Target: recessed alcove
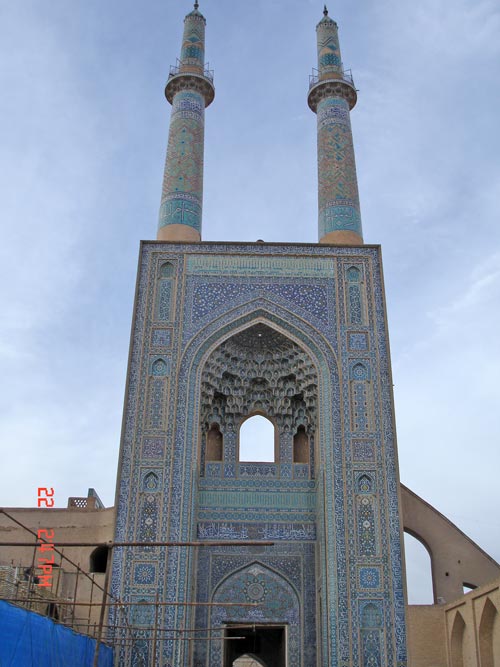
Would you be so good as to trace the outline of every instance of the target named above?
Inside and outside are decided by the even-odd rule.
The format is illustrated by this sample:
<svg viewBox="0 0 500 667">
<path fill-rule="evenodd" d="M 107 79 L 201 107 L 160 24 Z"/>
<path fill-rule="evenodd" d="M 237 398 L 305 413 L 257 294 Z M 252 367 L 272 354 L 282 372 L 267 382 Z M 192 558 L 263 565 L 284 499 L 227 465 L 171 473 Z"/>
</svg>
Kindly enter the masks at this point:
<svg viewBox="0 0 500 667">
<path fill-rule="evenodd" d="M 201 430 L 201 475 L 239 477 L 253 476 L 276 478 L 282 475 L 289 478 L 296 473 L 301 479 L 309 475 L 312 459 L 312 444 L 316 427 L 318 382 L 316 369 L 310 357 L 296 342 L 267 324 L 259 322 L 231 336 L 214 349 L 206 360 L 202 373 L 200 422 Z M 300 466 L 292 473 L 292 465 Z"/>
<path fill-rule="evenodd" d="M 300 425 L 297 430 L 294 436 L 293 441 L 293 463 L 309 463 L 309 440 L 304 426 Z"/>
<path fill-rule="evenodd" d="M 206 460 L 209 461 L 218 462 L 223 460 L 223 437 L 218 424 L 213 423 L 208 431 L 206 441 Z"/>
<path fill-rule="evenodd" d="M 90 556 L 89 572 L 94 573 L 105 573 L 107 568 L 108 548 L 107 546 L 99 546 L 93 550 Z"/>
</svg>

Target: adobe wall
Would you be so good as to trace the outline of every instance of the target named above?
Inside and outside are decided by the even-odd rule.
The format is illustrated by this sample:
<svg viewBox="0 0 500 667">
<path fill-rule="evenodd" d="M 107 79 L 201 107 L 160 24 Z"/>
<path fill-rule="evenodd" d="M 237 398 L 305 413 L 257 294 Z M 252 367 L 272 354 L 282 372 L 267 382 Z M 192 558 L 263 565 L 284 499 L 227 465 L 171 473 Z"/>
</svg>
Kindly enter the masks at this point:
<svg viewBox="0 0 500 667">
<path fill-rule="evenodd" d="M 495 561 L 456 526 L 433 507 L 401 483 L 402 517 L 404 530 L 422 542 L 430 554 L 435 603 L 445 604 L 463 596 L 463 586 L 479 587 L 500 576 L 500 565 Z"/>
<path fill-rule="evenodd" d="M 497 667 L 500 663 L 500 577 L 493 581 L 462 596 L 454 602 L 447 605 L 408 605 L 407 610 L 407 620 L 409 667 Z"/>
<path fill-rule="evenodd" d="M 407 634 L 409 667 L 447 667 L 446 637 L 445 616 L 442 605 L 407 605 Z"/>
<path fill-rule="evenodd" d="M 491 583 L 474 590 L 444 608 L 447 645 L 450 667 L 495 667 L 500 665 L 500 578 Z"/>
<path fill-rule="evenodd" d="M 35 532 L 39 529 L 54 529 L 54 541 L 59 542 L 107 542 L 113 539 L 115 508 L 98 509 L 47 508 L 4 508 L 6 512 Z M 29 542 L 34 539 L 30 533 L 24 530 L 4 514 L 0 512 L 0 543 L 8 541 Z M 31 565 L 33 554 L 33 547 L 6 547 L 0 546 L 0 564 L 14 564 Z M 83 569 L 89 571 L 89 557 L 94 548 L 64 547 L 64 553 L 75 562 L 80 564 Z M 68 569 L 73 569 L 67 564 Z"/>
<path fill-rule="evenodd" d="M 62 509 L 56 508 L 44 509 L 5 508 L 5 511 L 18 521 L 36 532 L 40 529 L 53 530 L 55 542 L 110 542 L 113 538 L 115 515 L 114 508 L 102 509 Z M 42 597 L 52 595 L 62 602 L 58 606 L 59 619 L 74 613 L 74 627 L 84 629 L 89 624 L 98 623 L 99 606 L 93 606 L 89 616 L 89 606 L 77 605 L 73 611 L 71 604 L 63 604 L 76 596 L 77 602 L 88 602 L 92 596 L 92 602 L 100 602 L 103 593 L 89 579 L 81 574 L 77 575 L 75 567 L 65 560 L 60 568 L 54 567 L 52 573 L 52 588 L 31 586 L 31 595 Z M 54 552 L 41 553 L 32 547 L 0 546 L 0 566 L 8 566 L 12 566 L 11 571 L 3 567 L 0 576 L 5 597 L 25 597 L 29 584 L 24 574 L 26 569 L 32 566 L 34 554 L 35 574 L 40 575 L 41 571 L 37 567 L 39 557 L 51 559 Z M 0 542 L 31 542 L 35 538 L 0 511 Z M 90 556 L 95 547 L 61 547 L 65 555 L 87 572 L 90 570 Z M 93 573 L 90 578 L 102 587 L 104 582 L 105 573 Z M 61 563 L 61 556 L 54 554 L 55 565 Z M 36 609 L 45 614 L 45 605 L 41 603 Z"/>
</svg>

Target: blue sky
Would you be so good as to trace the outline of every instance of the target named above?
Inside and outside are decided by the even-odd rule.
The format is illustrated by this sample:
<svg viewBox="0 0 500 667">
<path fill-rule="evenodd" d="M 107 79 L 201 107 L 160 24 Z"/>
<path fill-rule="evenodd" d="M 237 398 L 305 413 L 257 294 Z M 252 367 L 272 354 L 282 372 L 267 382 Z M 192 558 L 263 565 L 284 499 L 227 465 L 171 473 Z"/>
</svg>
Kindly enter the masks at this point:
<svg viewBox="0 0 500 667">
<path fill-rule="evenodd" d="M 90 0 L 83 2 L 20 0 L 0 7 L 1 154 L 0 177 L 3 240 L 0 250 L 2 320 L 0 326 L 0 441 L 2 450 L 0 505 L 34 506 L 37 486 L 54 486 L 58 505 L 94 486 L 108 506 L 113 500 L 139 239 L 155 238 L 170 109 L 162 94 L 169 67 L 179 55 L 183 17 L 192 4 L 172 1 Z M 365 242 L 382 244 L 387 295 L 402 481 L 449 517 L 500 561 L 500 521 L 498 517 L 500 328 L 500 142 L 498 129 L 500 44 L 500 6 L 496 0 L 423 0 L 417 3 L 360 0 L 356 3 L 336 2 L 329 11 L 339 24 L 344 64 L 352 69 L 360 97 L 352 116 Z M 306 102 L 308 77 L 315 63 L 315 26 L 322 14 L 322 3 L 305 0 L 205 1 L 200 6 L 207 19 L 207 58 L 215 71 L 216 100 L 206 113 L 204 240 L 317 241 L 316 124 Z"/>
</svg>

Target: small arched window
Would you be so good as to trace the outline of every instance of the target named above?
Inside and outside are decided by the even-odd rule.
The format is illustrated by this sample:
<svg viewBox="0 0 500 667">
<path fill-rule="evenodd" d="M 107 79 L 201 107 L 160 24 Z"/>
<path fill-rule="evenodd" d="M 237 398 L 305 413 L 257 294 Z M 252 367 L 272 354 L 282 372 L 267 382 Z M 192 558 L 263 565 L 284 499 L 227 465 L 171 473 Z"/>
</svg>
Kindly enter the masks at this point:
<svg viewBox="0 0 500 667">
<path fill-rule="evenodd" d="M 206 461 L 223 461 L 223 437 L 218 424 L 214 423 L 212 425 L 207 433 L 206 446 Z"/>
<path fill-rule="evenodd" d="M 105 573 L 107 566 L 108 552 L 109 550 L 107 546 L 99 546 L 92 552 L 90 556 L 90 560 L 89 571 L 92 573 Z"/>
<path fill-rule="evenodd" d="M 244 421 L 240 428 L 239 437 L 239 460 L 242 462 L 275 462 L 275 430 L 274 426 L 270 420 L 260 415 L 256 415 Z"/>
<path fill-rule="evenodd" d="M 294 436 L 293 441 L 293 463 L 309 463 L 309 439 L 306 432 L 305 427 L 302 425 L 298 427 L 298 428 Z"/>
</svg>

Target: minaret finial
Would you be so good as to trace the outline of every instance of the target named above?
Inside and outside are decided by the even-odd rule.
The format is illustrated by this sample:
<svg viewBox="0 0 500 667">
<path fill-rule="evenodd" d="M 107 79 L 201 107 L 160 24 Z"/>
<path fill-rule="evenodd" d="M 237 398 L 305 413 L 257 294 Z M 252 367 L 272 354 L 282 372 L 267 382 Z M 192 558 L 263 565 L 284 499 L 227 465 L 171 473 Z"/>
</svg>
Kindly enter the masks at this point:
<svg viewBox="0 0 500 667">
<path fill-rule="evenodd" d="M 326 5 L 325 3 L 323 13 L 325 17 L 328 16 L 328 10 Z"/>
</svg>

